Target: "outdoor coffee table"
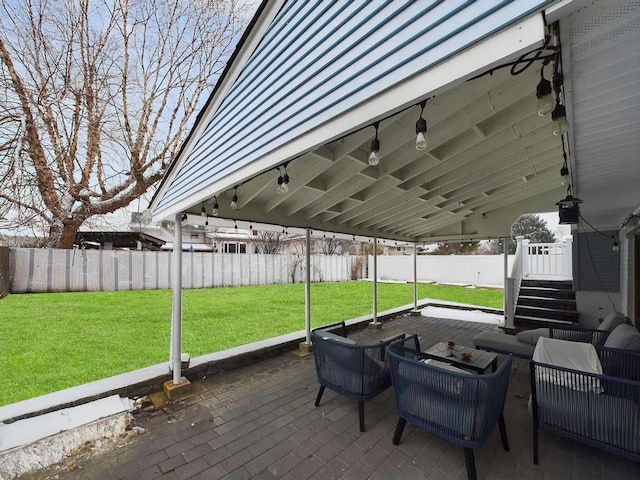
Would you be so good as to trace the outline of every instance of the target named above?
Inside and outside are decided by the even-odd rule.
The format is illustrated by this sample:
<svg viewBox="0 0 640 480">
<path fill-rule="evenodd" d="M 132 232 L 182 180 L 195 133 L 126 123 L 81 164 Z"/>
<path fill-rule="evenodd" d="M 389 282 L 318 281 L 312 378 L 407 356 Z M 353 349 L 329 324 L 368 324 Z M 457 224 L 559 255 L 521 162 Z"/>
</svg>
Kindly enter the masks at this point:
<svg viewBox="0 0 640 480">
<path fill-rule="evenodd" d="M 449 363 L 457 367 L 470 370 L 480 374 L 484 373 L 490 366 L 493 373 L 497 368 L 497 354 L 485 351 L 477 350 L 467 347 L 456 345 L 450 350 L 444 342 L 439 342 L 427 350 L 421 353 L 423 358 L 430 358 Z M 468 360 L 463 360 L 461 353 L 470 353 L 472 357 Z"/>
</svg>

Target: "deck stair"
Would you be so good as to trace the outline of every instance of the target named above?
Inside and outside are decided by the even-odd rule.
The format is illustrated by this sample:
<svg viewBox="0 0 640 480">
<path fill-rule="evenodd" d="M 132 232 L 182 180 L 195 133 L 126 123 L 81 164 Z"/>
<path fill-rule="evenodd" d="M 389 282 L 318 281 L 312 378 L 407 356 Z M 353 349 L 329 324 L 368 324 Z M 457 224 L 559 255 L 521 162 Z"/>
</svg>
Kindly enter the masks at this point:
<svg viewBox="0 0 640 480">
<path fill-rule="evenodd" d="M 515 312 L 514 325 L 516 330 L 523 330 L 548 326 L 556 324 L 565 325 L 573 325 L 578 323 L 578 314 L 576 306 L 575 294 L 570 280 L 529 280 L 523 279 L 521 285 Z"/>
</svg>

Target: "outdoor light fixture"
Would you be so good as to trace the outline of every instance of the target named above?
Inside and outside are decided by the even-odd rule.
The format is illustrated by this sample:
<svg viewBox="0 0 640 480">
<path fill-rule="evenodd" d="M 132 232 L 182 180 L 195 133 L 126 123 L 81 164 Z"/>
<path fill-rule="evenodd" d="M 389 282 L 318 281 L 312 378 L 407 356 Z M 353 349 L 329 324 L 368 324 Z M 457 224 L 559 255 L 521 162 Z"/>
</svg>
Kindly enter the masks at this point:
<svg viewBox="0 0 640 480">
<path fill-rule="evenodd" d="M 368 162 L 370 166 L 375 166 L 379 164 L 381 158 L 380 153 L 380 143 L 378 137 L 378 133 L 379 123 L 376 122 L 374 125 L 375 131 L 375 136 L 371 143 L 371 149 L 370 154 L 368 158 Z"/>
<path fill-rule="evenodd" d="M 237 187 L 235 187 L 234 192 L 234 196 L 233 194 L 232 200 L 230 205 L 233 210 L 238 210 L 238 204 Z"/>
<path fill-rule="evenodd" d="M 423 117 L 423 113 L 427 100 L 422 101 L 420 104 L 421 110 L 420 117 L 416 123 L 416 141 L 415 146 L 418 151 L 424 151 L 427 147 L 426 133 L 427 131 L 427 122 Z"/>
<path fill-rule="evenodd" d="M 579 204 L 583 202 L 580 198 L 574 197 L 569 193 L 568 193 L 565 199 L 563 199 L 556 203 L 559 208 L 559 224 L 577 224 L 580 216 Z"/>
<path fill-rule="evenodd" d="M 537 114 L 542 117 L 546 115 L 552 111 L 554 107 L 554 103 L 552 93 L 552 86 L 550 81 L 543 77 L 543 70 L 541 70 L 541 79 L 538 85 L 536 90 L 537 104 Z"/>
<path fill-rule="evenodd" d="M 612 247 L 612 251 L 616 252 L 620 250 L 619 244 L 618 244 L 617 240 L 614 239 L 613 245 Z"/>
<path fill-rule="evenodd" d="M 219 213 L 219 206 L 217 201 L 217 197 L 214 197 L 214 203 L 212 211 L 212 216 L 213 216 L 217 217 Z"/>
<path fill-rule="evenodd" d="M 560 136 L 567 132 L 569 128 L 569 124 L 566 115 L 566 110 L 565 106 L 558 102 L 555 107 L 551 114 L 553 123 L 552 122 L 552 127 L 553 135 Z"/>
</svg>

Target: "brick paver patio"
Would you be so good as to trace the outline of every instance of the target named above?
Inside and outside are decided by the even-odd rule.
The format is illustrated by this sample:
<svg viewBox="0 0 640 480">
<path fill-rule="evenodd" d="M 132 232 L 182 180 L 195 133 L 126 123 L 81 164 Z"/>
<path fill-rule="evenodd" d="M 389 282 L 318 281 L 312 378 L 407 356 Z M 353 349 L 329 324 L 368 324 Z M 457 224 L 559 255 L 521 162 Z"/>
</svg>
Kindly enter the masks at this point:
<svg viewBox="0 0 640 480">
<path fill-rule="evenodd" d="M 78 469 L 59 472 L 56 479 L 166 479 L 170 480 L 259 479 L 431 479 L 467 479 L 462 450 L 408 424 L 400 446 L 393 446 L 391 440 L 397 419 L 391 388 L 365 406 L 366 433 L 358 430 L 357 403 L 326 390 L 320 408 L 313 407 L 317 389 L 313 357 L 300 358 L 290 353 L 202 380 L 207 390 L 185 402 L 151 413 L 137 414 L 136 422 L 147 430 L 135 441 L 91 459 L 78 460 Z M 633 462 L 541 431 L 540 466 L 532 464 L 532 423 L 526 406 L 529 395 L 528 362 L 515 360 L 504 410 L 511 453 L 503 452 L 496 427 L 486 447 L 476 451 L 478 478 L 490 480 L 535 479 L 640 479 L 640 466 Z M 415 317 L 403 317 L 387 322 L 381 331 L 360 330 L 349 335 L 361 342 L 374 342 L 395 333 L 418 333 L 425 348 L 436 342 L 451 339 L 460 344 L 471 345 L 471 338 L 489 326 L 475 323 Z"/>
</svg>

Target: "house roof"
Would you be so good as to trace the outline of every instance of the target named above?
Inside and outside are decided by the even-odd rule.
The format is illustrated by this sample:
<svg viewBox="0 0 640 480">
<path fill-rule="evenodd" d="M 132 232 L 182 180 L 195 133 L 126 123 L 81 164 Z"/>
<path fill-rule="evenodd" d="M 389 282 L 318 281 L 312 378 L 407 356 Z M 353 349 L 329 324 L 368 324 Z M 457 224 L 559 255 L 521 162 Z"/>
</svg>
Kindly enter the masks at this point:
<svg viewBox="0 0 640 480">
<path fill-rule="evenodd" d="M 171 219 L 182 211 L 198 214 L 203 201 L 210 211 L 216 197 L 222 218 L 396 239 L 412 241 L 509 235 L 511 223 L 522 213 L 555 210 L 555 202 L 566 194 L 558 179 L 563 153 L 560 138 L 551 135 L 551 119 L 535 115 L 535 88 L 539 80 L 540 61 L 516 75 L 498 67 L 542 46 L 547 32 L 541 10 L 553 2 L 531 0 L 515 2 L 388 2 L 363 5 L 357 2 L 289 2 L 267 2 L 248 35 L 244 53 L 236 57 L 226 88 L 213 92 L 209 110 L 200 117 L 194 131 L 150 205 L 156 219 Z M 420 114 L 419 102 L 430 98 L 423 112 L 429 126 L 427 151 L 419 152 L 413 147 L 415 122 Z M 379 123 L 382 163 L 374 168 L 366 163 L 375 121 Z M 276 180 L 286 164 L 290 179 L 288 195 L 275 195 Z M 577 149 L 567 148 L 575 190 L 579 193 L 581 173 L 573 154 Z M 565 22 L 578 6 L 567 12 L 568 0 L 553 11 Z M 632 201 L 627 193 L 617 209 L 628 208 Z M 230 209 L 231 198 L 237 191 L 239 210 Z M 565 58 L 565 73 L 571 73 L 571 58 Z"/>
</svg>

